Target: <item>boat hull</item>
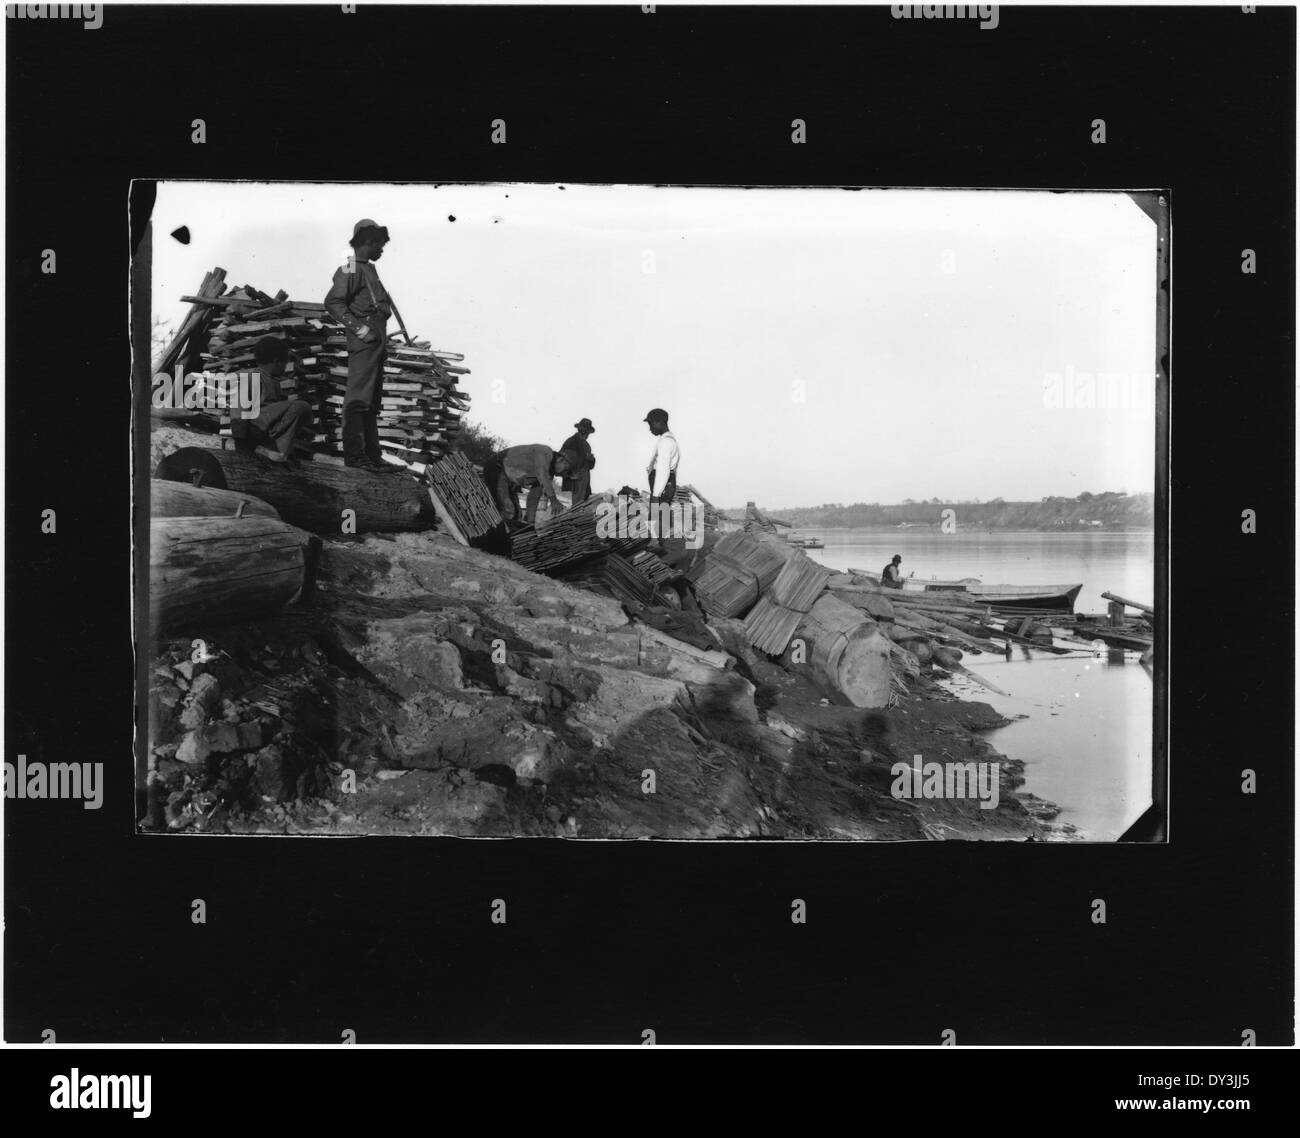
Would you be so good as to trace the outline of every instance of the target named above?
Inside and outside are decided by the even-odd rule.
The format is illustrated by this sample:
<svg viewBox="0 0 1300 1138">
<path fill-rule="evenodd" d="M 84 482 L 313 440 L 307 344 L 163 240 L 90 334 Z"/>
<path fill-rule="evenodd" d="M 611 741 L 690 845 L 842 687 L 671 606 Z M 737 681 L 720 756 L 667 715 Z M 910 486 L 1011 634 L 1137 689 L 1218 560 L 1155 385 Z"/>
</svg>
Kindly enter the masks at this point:
<svg viewBox="0 0 1300 1138">
<path fill-rule="evenodd" d="M 910 578 L 904 580 L 903 593 L 952 594 L 975 603 L 997 607 L 1051 610 L 1072 612 L 1082 584 L 1022 585 L 985 585 L 974 579 L 952 580 L 921 580 Z M 876 581 L 880 580 L 880 574 L 853 570 Z"/>
</svg>

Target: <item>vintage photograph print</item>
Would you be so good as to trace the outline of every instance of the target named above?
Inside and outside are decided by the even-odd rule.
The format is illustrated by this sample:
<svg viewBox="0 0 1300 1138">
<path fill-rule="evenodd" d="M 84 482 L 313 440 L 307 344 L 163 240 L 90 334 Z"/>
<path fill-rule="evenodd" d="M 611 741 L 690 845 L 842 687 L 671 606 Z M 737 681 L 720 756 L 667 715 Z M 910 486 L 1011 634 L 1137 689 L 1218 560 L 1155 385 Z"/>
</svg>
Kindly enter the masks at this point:
<svg viewBox="0 0 1300 1138">
<path fill-rule="evenodd" d="M 406 184 L 159 181 L 135 274 L 137 376 L 135 509 L 139 832 L 160 835 L 388 835 L 563 839 L 1114 842 L 1164 840 L 1170 207 L 1166 192 L 508 184 Z"/>
</svg>

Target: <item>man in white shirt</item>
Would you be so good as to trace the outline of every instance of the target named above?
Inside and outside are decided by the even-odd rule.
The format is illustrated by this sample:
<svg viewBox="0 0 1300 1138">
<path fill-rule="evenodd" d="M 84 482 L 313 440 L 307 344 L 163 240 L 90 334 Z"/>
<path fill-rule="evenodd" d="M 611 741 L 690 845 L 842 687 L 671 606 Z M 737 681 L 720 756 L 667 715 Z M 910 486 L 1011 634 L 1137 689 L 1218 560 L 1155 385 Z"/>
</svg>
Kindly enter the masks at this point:
<svg viewBox="0 0 1300 1138">
<path fill-rule="evenodd" d="M 654 445 L 647 467 L 651 504 L 655 514 L 652 523 L 652 531 L 656 537 L 667 537 L 670 532 L 669 524 L 657 525 L 661 511 L 653 508 L 658 505 L 671 506 L 676 497 L 676 471 L 680 455 L 680 449 L 674 435 L 668 429 L 668 412 L 660 408 L 654 408 L 644 418 L 654 439 Z"/>
<path fill-rule="evenodd" d="M 673 501 L 676 493 L 676 471 L 681 453 L 676 438 L 668 429 L 668 412 L 656 407 L 648 413 L 644 420 L 655 439 L 647 470 L 651 501 Z M 660 492 L 656 494 L 656 484 L 660 486 Z"/>
</svg>

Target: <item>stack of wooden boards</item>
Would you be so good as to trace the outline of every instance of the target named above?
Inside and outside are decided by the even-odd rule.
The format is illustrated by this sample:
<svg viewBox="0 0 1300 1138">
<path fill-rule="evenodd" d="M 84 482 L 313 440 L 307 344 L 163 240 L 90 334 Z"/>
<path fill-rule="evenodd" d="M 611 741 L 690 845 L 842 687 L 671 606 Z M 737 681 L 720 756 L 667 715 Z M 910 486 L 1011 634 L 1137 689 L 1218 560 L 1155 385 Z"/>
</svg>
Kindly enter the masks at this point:
<svg viewBox="0 0 1300 1138">
<path fill-rule="evenodd" d="M 227 292 L 224 268 L 209 272 L 197 294 L 181 298 L 193 304 L 190 313 L 154 368 L 169 374 L 176 363 L 219 374 L 255 370 L 254 345 L 266 334 L 284 338 L 291 352 L 291 369 L 280 384 L 287 394 L 308 401 L 316 418 L 309 446 L 317 451 L 339 454 L 342 449 L 342 415 L 348 370 L 346 330 L 327 313 L 323 303 L 292 300 L 283 291 L 270 295 L 246 284 Z M 381 448 L 388 454 L 406 461 L 430 462 L 450 451 L 471 398 L 456 387 L 460 376 L 468 374 L 461 355 L 432 348 L 427 341 L 408 343 L 390 336 L 378 430 Z"/>
<path fill-rule="evenodd" d="M 425 470 L 430 489 L 430 496 L 443 527 L 457 540 L 464 544 L 490 533 L 502 524 L 502 518 L 482 476 L 459 451 L 451 451 L 436 462 L 430 463 Z"/>
</svg>

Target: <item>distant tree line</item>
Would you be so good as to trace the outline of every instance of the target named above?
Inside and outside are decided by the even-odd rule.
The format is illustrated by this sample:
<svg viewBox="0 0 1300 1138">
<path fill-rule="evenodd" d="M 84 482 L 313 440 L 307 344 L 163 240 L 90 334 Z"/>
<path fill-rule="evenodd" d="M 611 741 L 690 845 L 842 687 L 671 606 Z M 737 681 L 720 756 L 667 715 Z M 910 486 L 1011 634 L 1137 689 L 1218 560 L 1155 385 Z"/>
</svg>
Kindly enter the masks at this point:
<svg viewBox="0 0 1300 1138">
<path fill-rule="evenodd" d="M 1051 496 L 1035 501 L 1006 501 L 1000 497 L 987 501 L 919 500 L 908 499 L 898 504 L 862 503 L 828 503 L 813 507 L 771 509 L 770 513 L 801 529 L 917 525 L 940 526 L 946 509 L 953 509 L 958 527 L 1044 530 L 1061 529 L 1151 529 L 1154 525 L 1154 497 L 1153 493 L 1127 494 L 1116 490 L 1098 493 L 1084 492 L 1074 498 Z M 744 520 L 744 509 L 725 511 L 733 519 Z"/>
</svg>

